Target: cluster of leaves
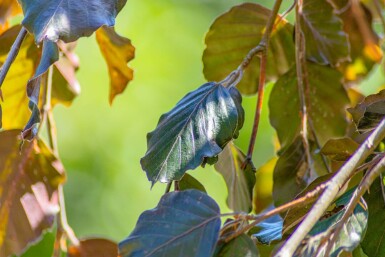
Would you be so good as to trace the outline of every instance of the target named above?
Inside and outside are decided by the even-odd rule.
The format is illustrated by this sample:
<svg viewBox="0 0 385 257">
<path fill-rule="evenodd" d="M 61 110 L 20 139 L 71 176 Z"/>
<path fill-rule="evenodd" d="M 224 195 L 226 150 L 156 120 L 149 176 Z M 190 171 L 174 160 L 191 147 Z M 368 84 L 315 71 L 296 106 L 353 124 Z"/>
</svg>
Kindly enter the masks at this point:
<svg viewBox="0 0 385 257">
<path fill-rule="evenodd" d="M 273 11 L 257 4 L 247 3 L 235 6 L 215 20 L 206 36 L 206 48 L 203 54 L 204 74 L 209 82 L 203 85 L 180 100 L 173 109 L 161 117 L 155 130 L 147 135 L 148 150 L 140 162 L 150 182 L 175 183 L 176 192 L 166 192 L 155 209 L 146 211 L 141 215 L 133 232 L 118 245 L 104 239 L 78 240 L 73 236 L 60 209 L 61 187 L 65 179 L 65 173 L 56 152 L 52 107 L 59 103 L 69 105 L 80 89 L 75 76 L 78 60 L 74 51 L 78 38 L 96 33 L 96 38 L 108 66 L 111 82 L 109 99 L 111 104 L 116 95 L 123 92 L 134 73 L 126 64 L 134 57 L 134 49 L 129 40 L 118 35 L 112 27 L 116 16 L 125 4 L 125 0 L 97 0 L 88 2 L 71 0 L 55 1 L 8 0 L 0 3 L 0 53 L 2 88 L 0 147 L 0 257 L 23 253 L 30 244 L 40 239 L 44 230 L 52 227 L 57 216 L 56 252 L 62 238 L 69 238 L 72 244 L 67 251 L 68 256 L 118 256 L 157 256 L 258 256 L 271 254 L 275 245 L 285 241 L 295 230 L 315 201 L 311 194 L 320 191 L 384 117 L 385 92 L 366 97 L 359 93 L 357 86 L 382 59 L 381 41 L 373 27 L 376 18 L 381 18 L 382 4 L 375 0 L 364 3 L 345 0 L 304 0 L 295 2 L 296 21 L 294 26 Z M 373 189 L 356 206 L 346 221 L 340 223 L 359 187 L 363 172 L 369 173 L 383 154 L 379 148 L 356 173 L 341 191 L 340 196 L 308 234 L 296 251 L 295 256 L 324 256 L 327 251 L 332 256 L 361 249 L 369 256 L 385 256 L 385 243 L 376 224 L 384 220 L 382 192 L 383 182 L 374 184 Z M 270 121 L 277 133 L 280 148 L 277 152 L 277 157 L 256 171 L 251 160 L 251 153 L 245 154 L 234 143 L 244 123 L 243 95 L 263 94 L 259 89 L 265 80 L 274 83 L 269 100 Z M 208 164 L 215 164 L 215 169 L 224 177 L 228 190 L 228 206 L 235 212 L 227 215 L 232 217 L 221 226 L 221 212 L 215 201 L 208 196 L 202 184 L 186 172 Z M 261 197 L 259 180 L 265 173 L 272 174 L 272 191 L 268 197 Z M 264 221 L 275 208 L 288 205 L 293 206 L 271 220 Z M 46 122 L 49 138 L 48 147 L 38 136 Z M 24 13 L 22 24 L 11 27 L 13 16 Z M 261 63 L 254 50 L 256 46 L 261 46 Z M 330 237 L 336 238 L 331 246 L 327 243 Z M 9 72 L 6 66 L 15 58 Z"/>
</svg>

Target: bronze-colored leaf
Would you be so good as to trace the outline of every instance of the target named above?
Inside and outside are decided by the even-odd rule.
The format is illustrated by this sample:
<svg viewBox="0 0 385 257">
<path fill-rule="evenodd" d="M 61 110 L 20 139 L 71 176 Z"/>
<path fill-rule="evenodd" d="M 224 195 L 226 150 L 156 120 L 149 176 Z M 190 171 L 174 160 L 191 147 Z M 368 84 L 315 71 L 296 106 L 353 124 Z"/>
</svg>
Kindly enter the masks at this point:
<svg viewBox="0 0 385 257">
<path fill-rule="evenodd" d="M 20 255 L 28 245 L 38 240 L 44 230 L 50 228 L 53 224 L 55 216 L 59 209 L 57 201 L 57 187 L 64 182 L 64 170 L 62 164 L 42 141 L 38 140 L 31 142 L 26 141 L 20 153 L 20 135 L 21 131 L 17 130 L 0 132 L 0 229 L 0 256 L 8 256 L 12 254 Z"/>
<path fill-rule="evenodd" d="M 1 0 L 0 3 L 0 34 L 5 31 L 9 28 L 9 19 L 17 15 L 22 13 L 21 7 L 20 6 L 17 1 L 18 0 Z"/>
<path fill-rule="evenodd" d="M 332 139 L 328 140 L 321 150 L 321 153 L 325 155 L 330 157 L 332 160 L 337 161 L 346 161 L 358 148 L 359 146 L 360 145 L 350 138 L 345 137 L 345 138 L 336 139 Z"/>
<path fill-rule="evenodd" d="M 107 63 L 109 72 L 110 80 L 110 93 L 109 100 L 111 105 L 116 95 L 120 94 L 124 91 L 128 84 L 133 78 L 133 70 L 127 66 L 127 63 L 133 59 L 135 54 L 135 49 L 132 44 L 130 40 L 117 34 L 113 27 L 108 27 L 104 26 L 97 30 L 96 34 L 96 38 L 100 48 L 102 54 Z"/>
<path fill-rule="evenodd" d="M 206 48 L 203 54 L 204 74 L 208 81 L 221 81 L 241 64 L 243 59 L 251 49 L 259 44 L 265 29 L 268 18 L 271 12 L 270 10 L 260 5 L 252 3 L 245 3 L 234 7 L 227 12 L 217 18 L 211 26 L 205 40 Z M 293 26 L 284 19 L 272 31 L 269 47 L 267 65 L 267 80 L 274 80 L 288 70 L 294 62 Z M 260 62 L 258 58 L 254 58 L 244 73 L 243 78 L 237 86 L 242 94 L 252 94 L 256 93 L 258 85 L 259 70 Z"/>
<path fill-rule="evenodd" d="M 118 255 L 118 248 L 117 243 L 114 242 L 106 239 L 98 238 L 91 238 L 93 239 L 89 239 L 81 240 L 79 246 L 70 246 L 68 249 L 67 257 L 117 257 Z"/>
</svg>

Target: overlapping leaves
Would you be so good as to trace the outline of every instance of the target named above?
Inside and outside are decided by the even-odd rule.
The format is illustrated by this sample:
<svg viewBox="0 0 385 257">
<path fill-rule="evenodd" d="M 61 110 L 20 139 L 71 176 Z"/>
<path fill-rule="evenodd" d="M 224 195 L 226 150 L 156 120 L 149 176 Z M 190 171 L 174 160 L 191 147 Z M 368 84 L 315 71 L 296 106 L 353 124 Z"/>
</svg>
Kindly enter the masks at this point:
<svg viewBox="0 0 385 257">
<path fill-rule="evenodd" d="M 251 3 L 245 3 L 234 7 L 230 10 L 217 18 L 211 26 L 205 40 L 206 48 L 203 54 L 204 74 L 208 81 L 218 81 L 222 80 L 239 65 L 250 50 L 259 44 L 265 29 L 268 18 L 271 12 L 270 10 L 260 5 Z M 267 75 L 268 79 L 272 80 L 285 73 L 291 66 L 294 62 L 293 26 L 288 23 L 283 19 L 279 24 L 275 26 L 271 36 L 269 47 L 267 66 Z M 244 94 L 252 94 L 256 93 L 259 74 L 259 59 L 255 57 L 246 70 L 245 70 L 243 78 L 237 87 Z"/>
<path fill-rule="evenodd" d="M 0 256 L 7 256 L 11 254 L 21 254 L 29 244 L 39 239 L 45 229 L 50 228 L 54 222 L 54 218 L 59 209 L 57 201 L 57 186 L 64 181 L 64 171 L 60 162 L 43 143 L 42 141 L 35 141 L 25 144 L 21 152 L 19 149 L 20 142 L 19 138 L 20 132 L 19 130 L 8 131 L 0 132 L 0 228 Z"/>
<path fill-rule="evenodd" d="M 238 91 L 234 88 L 228 89 L 217 83 L 211 82 L 203 85 L 196 90 L 186 95 L 172 110 L 161 117 L 155 130 L 147 135 L 147 139 L 148 149 L 145 156 L 141 160 L 141 164 L 143 169 L 147 174 L 148 179 L 154 184 L 156 181 L 167 182 L 174 180 L 179 180 L 187 170 L 194 169 L 203 163 L 211 163 L 215 161 L 217 156 L 230 140 L 237 137 L 244 121 L 244 113 L 241 103 L 241 97 Z"/>
<path fill-rule="evenodd" d="M 192 257 L 212 257 L 219 234 L 220 224 L 220 211 L 215 201 L 206 194 L 197 190 L 185 190 L 187 191 L 173 192 L 164 195 L 155 209 L 149 210 L 141 214 L 134 230 L 129 237 L 119 244 L 119 256 L 126 257 L 150 257 L 173 256 L 180 256 L 186 254 Z"/>
<path fill-rule="evenodd" d="M 43 40 L 56 41 L 60 39 L 66 42 L 71 42 L 76 40 L 80 37 L 89 36 L 100 27 L 104 25 L 112 27 L 115 23 L 115 18 L 120 10 L 125 4 L 127 0 L 102 0 L 88 1 L 66 0 L 57 1 L 55 0 L 42 0 L 36 1 L 24 0 L 20 0 L 23 10 L 25 16 L 22 24 L 27 28 L 30 33 L 34 34 L 36 43 L 41 43 Z"/>
</svg>

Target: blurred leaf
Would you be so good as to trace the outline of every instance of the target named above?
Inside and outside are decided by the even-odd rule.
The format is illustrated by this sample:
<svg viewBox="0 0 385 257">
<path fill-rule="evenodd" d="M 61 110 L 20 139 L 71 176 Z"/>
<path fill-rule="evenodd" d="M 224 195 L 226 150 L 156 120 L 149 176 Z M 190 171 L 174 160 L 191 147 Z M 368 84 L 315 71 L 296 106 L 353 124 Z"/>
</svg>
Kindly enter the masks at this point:
<svg viewBox="0 0 385 257">
<path fill-rule="evenodd" d="M 242 234 L 234 239 L 227 243 L 220 243 L 218 244 L 214 254 L 213 257 L 233 257 L 237 256 L 248 257 L 256 257 L 260 256 L 258 252 L 258 250 L 253 241 L 248 235 L 244 234 Z"/>
<path fill-rule="evenodd" d="M 255 233 L 254 231 L 253 235 L 258 241 L 259 242 L 263 244 L 270 244 L 271 242 L 281 240 L 282 238 L 283 221 L 282 219 L 274 222 L 270 222 L 264 221 L 257 224 L 256 227 L 259 231 Z"/>
<path fill-rule="evenodd" d="M 205 40 L 206 48 L 203 54 L 204 74 L 208 81 L 221 81 L 241 64 L 244 58 L 250 50 L 258 45 L 261 40 L 271 11 L 260 5 L 252 3 L 244 3 L 231 9 L 217 18 L 211 26 Z M 294 63 L 293 26 L 284 19 L 273 29 L 269 45 L 266 75 L 268 80 L 274 80 L 279 76 L 285 73 Z M 254 58 L 243 74 L 243 78 L 237 86 L 242 94 L 252 94 L 256 93 L 258 87 L 259 67 L 260 58 Z"/>
<path fill-rule="evenodd" d="M 100 27 L 104 25 L 113 26 L 115 22 L 115 18 L 120 10 L 125 4 L 127 0 L 99 0 L 89 1 L 65 0 L 58 1 L 54 0 L 43 0 L 37 1 L 23 0 L 19 0 L 22 6 L 25 17 L 22 23 L 30 33 L 34 34 L 37 43 L 47 40 L 55 42 L 60 39 L 66 42 L 71 42 L 76 40 L 80 37 L 89 36 Z"/>
<path fill-rule="evenodd" d="M 32 113 L 29 119 L 22 132 L 22 138 L 28 140 L 32 140 L 37 134 L 40 121 L 40 115 L 39 104 L 41 80 L 42 75 L 48 70 L 51 65 L 59 59 L 59 51 L 56 43 L 44 40 L 43 42 L 42 55 L 38 66 L 32 78 L 28 81 L 27 86 L 27 95 L 29 99 L 28 106 Z"/>
<path fill-rule="evenodd" d="M 227 189 L 228 191 L 227 204 L 229 208 L 236 212 L 240 211 L 245 212 L 250 212 L 252 208 L 253 190 L 256 181 L 255 174 L 255 169 L 252 163 L 249 161 L 243 170 L 241 166 L 245 163 L 246 157 L 244 153 L 231 141 L 218 156 L 218 161 L 215 165 L 215 169 L 222 175 L 226 183 Z"/>
<path fill-rule="evenodd" d="M 321 153 L 329 157 L 333 160 L 338 161 L 346 161 L 358 148 L 359 146 L 360 145 L 350 138 L 344 137 L 346 138 L 332 139 L 328 140 L 321 150 Z"/>
<path fill-rule="evenodd" d="M 343 24 L 339 17 L 335 14 L 332 6 L 327 1 L 321 0 L 303 0 L 302 15 L 300 15 L 300 19 L 301 29 L 305 38 L 306 57 L 310 60 L 323 65 L 330 64 L 334 66 L 343 61 L 349 60 L 349 43 L 346 35 L 343 30 Z"/>
<path fill-rule="evenodd" d="M 294 228 L 298 225 L 309 212 L 314 203 L 318 199 L 318 195 L 313 197 L 309 197 L 305 205 L 295 206 L 289 209 L 286 214 L 284 218 L 283 229 L 283 234 L 286 235 L 291 233 Z M 310 192 L 314 190 L 322 184 L 331 179 L 334 174 L 330 173 L 317 178 L 312 182 L 300 193 L 294 198 L 297 199 L 306 195 Z"/>
<path fill-rule="evenodd" d="M 243 125 L 244 119 L 244 112 L 241 104 L 242 98 L 238 91 L 234 88 L 228 89 L 217 83 L 211 82 L 203 85 L 194 91 L 188 94 L 181 100 L 177 104 L 171 111 L 161 116 L 156 129 L 147 135 L 147 143 L 148 149 L 145 156 L 141 160 L 142 169 L 146 172 L 148 178 L 153 184 L 157 181 L 164 182 L 169 182 L 173 180 L 179 180 L 187 170 L 194 169 L 202 163 L 206 163 L 208 158 L 214 157 L 219 154 L 229 141 L 238 136 L 239 131 Z"/>
<path fill-rule="evenodd" d="M 118 247 L 116 243 L 106 239 L 100 238 L 93 238 L 89 239 L 85 239 L 80 241 L 80 245 L 78 246 L 69 246 L 67 256 L 70 257 L 114 257 L 118 256 Z"/>
<path fill-rule="evenodd" d="M 20 143 L 19 137 L 20 131 L 18 130 L 0 132 L 0 228 L 0 250 L 1 256 L 7 256 L 10 254 L 19 254 L 23 252 L 28 245 L 39 240 L 44 230 L 52 226 L 55 216 L 59 209 L 57 195 L 57 188 L 64 180 L 64 170 L 60 162 L 41 141 L 26 142 L 20 153 L 19 147 Z"/>
<path fill-rule="evenodd" d="M 42 238 L 39 242 L 34 245 L 28 247 L 28 249 L 19 257 L 38 257 L 36 256 L 42 257 L 46 257 L 51 256 L 53 251 L 55 241 L 56 233 L 56 232 L 53 228 L 53 231 L 48 231 L 44 233 L 43 232 Z M 13 257 L 16 257 L 16 255 L 13 255 Z"/>
<path fill-rule="evenodd" d="M 206 191 L 204 187 L 199 181 L 189 174 L 187 173 L 185 173 L 181 180 L 179 182 L 179 188 L 181 191 L 191 189 L 195 189 L 206 193 Z"/>
<path fill-rule="evenodd" d="M 368 206 L 369 217 L 368 222 L 368 227 L 364 238 L 361 244 L 364 251 L 368 256 L 373 257 L 380 257 L 385 256 L 385 237 L 384 239 L 385 229 L 383 225 L 385 222 L 385 204 L 381 189 L 381 182 L 378 178 L 372 185 L 370 189 L 364 196 Z"/>
<path fill-rule="evenodd" d="M 128 84 L 133 78 L 133 70 L 127 66 L 127 63 L 133 59 L 135 54 L 135 49 L 132 44 L 130 40 L 117 34 L 113 27 L 109 27 L 103 26 L 96 31 L 96 38 L 102 54 L 107 63 L 109 72 L 110 80 L 110 95 L 109 100 L 111 105 L 116 95 L 120 94 L 124 91 Z"/>
<path fill-rule="evenodd" d="M 26 86 L 28 81 L 33 75 L 39 59 L 40 52 L 35 45 L 31 36 L 27 35 L 19 51 L 19 53 L 11 67 L 1 88 L 4 101 L 1 105 L 3 114 L 2 121 L 3 128 L 7 130 L 12 129 L 22 129 L 27 122 L 30 115 L 30 112 L 28 108 L 28 98 L 26 92 Z M 14 26 L 0 36 L 0 62 L 2 65 L 5 61 L 9 51 L 21 28 L 21 26 Z"/>
<path fill-rule="evenodd" d="M 308 81 L 309 89 L 305 96 L 308 105 L 308 119 L 314 128 L 314 132 L 321 147 L 331 138 L 344 136 L 347 126 L 346 114 L 345 110 L 349 103 L 347 94 L 341 82 L 341 74 L 337 71 L 329 67 L 314 64 L 307 62 Z M 269 100 L 270 118 L 270 122 L 277 132 L 283 152 L 289 146 L 300 133 L 301 128 L 300 107 L 299 94 L 297 85 L 296 70 L 294 67 L 277 81 L 272 90 Z M 309 125 L 309 135 L 311 127 Z"/>
<path fill-rule="evenodd" d="M 330 238 L 333 232 L 345 211 L 346 210 L 346 206 L 349 202 L 356 188 L 356 187 L 347 192 L 335 201 L 336 208 L 325 218 L 317 222 L 297 250 L 295 256 L 305 257 L 325 256 L 326 245 Z M 343 251 L 351 252 L 359 245 L 362 236 L 366 229 L 368 220 L 368 211 L 362 208 L 366 205 L 361 199 L 361 203 L 356 206 L 352 215 L 348 219 L 341 230 L 340 234 L 331 249 L 330 256 L 332 257 L 336 257 Z"/>
<path fill-rule="evenodd" d="M 9 19 L 21 13 L 22 11 L 17 1 L 18 0 L 1 0 L 0 5 L 0 34 L 5 31 L 9 28 Z"/>
<path fill-rule="evenodd" d="M 155 257 L 168 256 L 179 257 L 186 256 L 187 252 L 189 257 L 209 257 L 213 254 L 218 237 L 221 222 L 220 217 L 220 211 L 218 205 L 206 194 L 197 190 L 188 190 L 168 193 L 163 196 L 155 209 L 149 210 L 141 214 L 134 230 L 129 237 L 119 244 L 119 253 L 121 257 Z"/>
<path fill-rule="evenodd" d="M 350 47 L 350 62 L 343 63 L 339 68 L 344 73 L 344 78 L 348 81 L 355 81 L 367 75 L 375 64 L 381 61 L 383 54 L 379 45 L 379 38 L 372 27 L 373 24 L 371 12 L 361 3 L 360 7 L 365 17 L 366 22 L 362 22 L 358 23 L 352 10 L 352 4 L 347 0 L 328 0 L 328 2 L 332 3 L 343 22 L 343 28 L 348 36 Z M 367 32 L 363 33 L 362 28 Z"/>
<path fill-rule="evenodd" d="M 76 43 L 68 43 L 58 42 L 58 45 L 62 53 L 62 55 L 58 61 L 54 65 L 53 79 L 52 86 L 52 92 L 51 103 L 53 106 L 59 103 L 69 106 L 77 95 L 79 95 L 80 91 L 80 86 L 75 74 L 79 66 L 79 61 L 77 56 L 74 51 Z"/>
<path fill-rule="evenodd" d="M 256 182 L 253 191 L 253 210 L 255 213 L 259 213 L 271 204 L 273 200 L 272 194 L 273 190 L 273 172 L 277 162 L 278 158 L 274 157 L 266 163 L 257 169 L 256 174 Z"/>
<path fill-rule="evenodd" d="M 367 96 L 363 101 L 353 108 L 349 108 L 348 110 L 351 114 L 356 125 L 357 129 L 360 133 L 368 132 L 374 129 L 385 115 L 385 90 L 381 90 L 379 93 Z"/>
</svg>

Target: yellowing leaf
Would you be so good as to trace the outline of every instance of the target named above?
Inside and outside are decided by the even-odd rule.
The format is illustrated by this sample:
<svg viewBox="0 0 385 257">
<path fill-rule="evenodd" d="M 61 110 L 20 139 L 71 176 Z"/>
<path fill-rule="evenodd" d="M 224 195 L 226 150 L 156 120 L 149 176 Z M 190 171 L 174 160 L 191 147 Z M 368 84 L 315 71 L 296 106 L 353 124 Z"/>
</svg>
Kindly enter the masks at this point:
<svg viewBox="0 0 385 257">
<path fill-rule="evenodd" d="M 117 34 L 113 28 L 104 26 L 97 30 L 96 34 L 96 38 L 103 56 L 107 63 L 109 72 L 110 80 L 110 93 L 109 100 L 111 105 L 115 97 L 115 96 L 123 92 L 127 86 L 127 85 L 133 78 L 133 70 L 127 66 L 127 63 L 133 59 L 135 54 L 135 49 L 132 44 L 130 40 Z"/>
<path fill-rule="evenodd" d="M 17 130 L 0 132 L 0 239 L 0 256 L 8 256 L 12 254 L 18 255 L 23 252 L 28 245 L 38 240 L 44 230 L 52 226 L 55 216 L 59 209 L 57 201 L 57 189 L 58 185 L 64 182 L 64 170 L 60 162 L 52 153 L 46 145 L 41 141 L 26 142 L 20 153 L 20 135 L 21 131 Z"/>
<path fill-rule="evenodd" d="M 271 204 L 273 200 L 272 196 L 273 186 L 273 174 L 274 168 L 277 162 L 278 158 L 274 157 L 262 166 L 256 171 L 256 182 L 253 191 L 253 209 L 255 213 L 259 213 L 266 208 Z"/>
</svg>

